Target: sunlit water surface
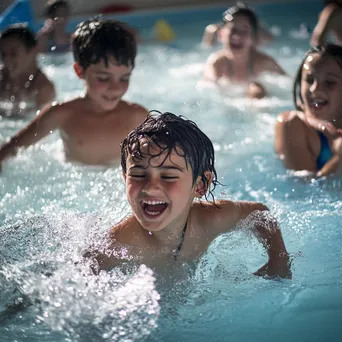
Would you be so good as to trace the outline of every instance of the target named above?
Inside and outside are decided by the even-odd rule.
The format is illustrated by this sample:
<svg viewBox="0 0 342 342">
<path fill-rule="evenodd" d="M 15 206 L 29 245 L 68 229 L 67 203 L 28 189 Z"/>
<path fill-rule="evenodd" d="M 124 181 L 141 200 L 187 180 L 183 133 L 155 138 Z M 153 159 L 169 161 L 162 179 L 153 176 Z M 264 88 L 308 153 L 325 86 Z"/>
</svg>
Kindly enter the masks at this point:
<svg viewBox="0 0 342 342">
<path fill-rule="evenodd" d="M 182 114 L 195 121 L 213 141 L 217 155 L 216 160 L 219 179 L 224 186 L 217 188 L 216 197 L 261 201 L 267 204 L 279 221 L 287 247 L 293 258 L 293 280 L 269 280 L 255 277 L 251 274 L 266 261 L 266 254 L 247 230 L 222 236 L 215 241 L 195 268 L 188 265 L 178 265 L 172 276 L 155 274 L 145 266 L 137 267 L 127 272 L 118 269 L 95 276 L 89 271 L 89 265 L 80 262 L 83 254 L 91 244 L 99 244 L 110 227 L 130 213 L 120 170 L 77 166 L 63 162 L 62 145 L 58 134 L 54 133 L 37 145 L 20 152 L 18 156 L 4 164 L 0 179 L 0 341 L 251 341 L 339 341 L 342 330 L 342 239 L 341 220 L 342 216 L 341 183 L 339 179 L 311 180 L 310 176 L 287 172 L 273 153 L 273 129 L 277 113 L 292 107 L 291 91 L 292 81 L 282 77 L 264 76 L 271 97 L 255 102 L 245 99 L 234 92 L 220 93 L 214 90 L 195 88 L 202 71 L 202 65 L 211 50 L 203 50 L 198 43 L 204 21 L 177 29 L 185 35 L 170 47 L 158 44 L 141 46 L 127 99 L 141 104 L 148 108 Z M 298 29 L 303 20 L 301 16 L 279 26 L 275 15 L 269 20 L 278 36 L 276 42 L 265 49 L 293 76 L 309 41 Z M 42 58 L 41 62 L 49 76 L 55 80 L 60 101 L 82 93 L 82 84 L 72 72 L 72 55 Z M 0 142 L 4 140 L 26 124 L 29 118 L 14 121 L 0 120 Z M 311 25 L 314 19 L 311 15 L 307 20 Z"/>
</svg>

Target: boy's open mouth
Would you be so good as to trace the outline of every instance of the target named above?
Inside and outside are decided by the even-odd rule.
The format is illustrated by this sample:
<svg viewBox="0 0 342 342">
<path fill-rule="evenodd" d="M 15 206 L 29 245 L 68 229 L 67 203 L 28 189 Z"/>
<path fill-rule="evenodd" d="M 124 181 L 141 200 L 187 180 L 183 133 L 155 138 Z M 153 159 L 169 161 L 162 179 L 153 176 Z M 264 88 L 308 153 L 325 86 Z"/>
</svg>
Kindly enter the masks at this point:
<svg viewBox="0 0 342 342">
<path fill-rule="evenodd" d="M 141 202 L 141 205 L 144 212 L 146 214 L 149 216 L 157 216 L 163 213 L 168 206 L 168 203 L 162 201 L 152 200 L 145 200 Z"/>
<path fill-rule="evenodd" d="M 327 100 L 315 98 L 316 99 L 311 99 L 309 103 L 309 104 L 311 108 L 320 109 L 324 108 L 328 103 L 328 101 Z"/>
<path fill-rule="evenodd" d="M 230 47 L 233 49 L 239 50 L 244 48 L 244 44 L 240 41 L 230 41 Z"/>
</svg>

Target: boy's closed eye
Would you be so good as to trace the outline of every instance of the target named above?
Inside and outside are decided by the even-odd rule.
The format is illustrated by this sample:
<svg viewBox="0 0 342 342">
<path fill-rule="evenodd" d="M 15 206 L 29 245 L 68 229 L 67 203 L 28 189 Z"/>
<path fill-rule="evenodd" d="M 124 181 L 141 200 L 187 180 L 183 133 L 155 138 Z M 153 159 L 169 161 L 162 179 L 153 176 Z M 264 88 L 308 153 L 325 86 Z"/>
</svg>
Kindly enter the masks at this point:
<svg viewBox="0 0 342 342">
<path fill-rule="evenodd" d="M 109 81 L 111 79 L 108 77 L 102 77 L 98 76 L 97 79 L 99 82 L 104 82 L 104 83 Z"/>
<path fill-rule="evenodd" d="M 326 82 L 325 83 L 329 86 L 332 86 L 338 83 L 337 82 L 336 80 L 328 79 L 324 81 Z"/>
<path fill-rule="evenodd" d="M 125 83 L 129 82 L 130 78 L 131 77 L 127 76 L 120 79 L 120 81 L 124 83 Z"/>
<path fill-rule="evenodd" d="M 179 179 L 179 176 L 173 175 L 160 175 L 161 179 L 168 180 L 174 180 Z M 146 177 L 146 174 L 128 174 L 129 177 L 134 178 L 142 178 Z"/>
<path fill-rule="evenodd" d="M 161 178 L 167 181 L 174 181 L 180 178 L 178 177 L 180 176 L 172 175 L 161 175 Z"/>
</svg>

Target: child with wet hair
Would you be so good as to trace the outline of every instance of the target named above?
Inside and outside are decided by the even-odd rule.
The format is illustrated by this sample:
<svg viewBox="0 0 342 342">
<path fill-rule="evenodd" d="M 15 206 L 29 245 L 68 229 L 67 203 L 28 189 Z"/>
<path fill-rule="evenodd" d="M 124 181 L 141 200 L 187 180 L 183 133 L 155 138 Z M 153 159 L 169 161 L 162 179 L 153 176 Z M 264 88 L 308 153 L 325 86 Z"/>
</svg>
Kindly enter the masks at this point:
<svg viewBox="0 0 342 342">
<path fill-rule="evenodd" d="M 342 0 L 325 0 L 324 3 L 324 7 L 319 16 L 318 21 L 314 29 L 311 39 L 311 46 L 318 46 L 324 44 L 327 40 L 329 33 L 332 33 L 336 44 L 342 45 Z"/>
<path fill-rule="evenodd" d="M 34 144 L 55 130 L 59 130 L 63 143 L 66 160 L 89 165 L 108 165 L 116 164 L 120 157 L 120 143 L 127 133 L 142 122 L 147 116 L 147 111 L 139 105 L 128 102 L 122 99 L 128 89 L 130 78 L 135 64 L 136 50 L 136 41 L 132 33 L 123 25 L 116 21 L 108 20 L 89 20 L 79 24 L 72 38 L 72 47 L 75 61 L 74 68 L 76 75 L 85 82 L 85 94 L 81 96 L 65 102 L 56 103 L 44 109 L 22 130 L 1 146 L 0 151 L 0 162 L 16 153 L 19 147 L 26 147 Z"/>
<path fill-rule="evenodd" d="M 39 50 L 41 52 L 58 53 L 62 53 L 70 51 L 70 40 L 71 34 L 67 32 L 68 21 L 70 14 L 70 6 L 68 2 L 64 0 L 49 0 L 45 7 L 44 14 L 45 20 L 43 28 L 38 32 Z"/>
<path fill-rule="evenodd" d="M 109 247 L 103 252 L 94 251 L 86 254 L 95 258 L 95 271 L 103 269 L 108 270 L 128 260 L 132 260 L 157 269 L 173 263 L 198 260 L 215 238 L 222 234 L 238 229 L 239 223 L 247 217 L 251 219 L 253 232 L 268 251 L 269 261 L 255 273 L 259 275 L 277 276 L 291 278 L 289 259 L 280 230 L 274 218 L 269 215 L 267 207 L 261 203 L 223 200 L 215 200 L 213 192 L 218 181 L 214 163 L 215 159 L 213 144 L 194 122 L 168 112 L 164 113 L 152 112 L 144 122 L 128 134 L 121 144 L 121 163 L 123 176 L 126 186 L 126 195 L 133 212 L 132 215 L 113 227 L 110 232 Z M 211 195 L 212 201 L 208 200 L 207 194 Z M 203 197 L 208 201 L 201 201 Z"/>
<path fill-rule="evenodd" d="M 328 176 L 341 170 L 342 156 L 342 47 L 333 44 L 329 44 L 316 48 L 312 48 L 306 53 L 297 73 L 294 84 L 294 100 L 295 110 L 283 112 L 278 118 L 275 130 L 275 151 L 283 161 L 286 168 L 294 170 L 308 170 L 318 177 Z"/>
<path fill-rule="evenodd" d="M 16 24 L 8 27 L 0 33 L 0 53 L 2 64 L 0 71 L 0 115 L 7 117 L 20 117 L 32 113 L 41 108 L 46 104 L 51 103 L 55 97 L 55 89 L 53 84 L 47 77 L 40 68 L 37 61 L 37 41 L 33 32 L 24 24 Z"/>
<path fill-rule="evenodd" d="M 223 24 L 218 33 L 219 39 L 223 45 L 223 49 L 210 55 L 207 61 L 204 71 L 204 79 L 215 83 L 222 87 L 228 84 L 242 84 L 246 85 L 246 94 L 251 98 L 262 98 L 267 95 L 264 87 L 261 83 L 257 82 L 257 77 L 263 73 L 268 72 L 285 75 L 284 71 L 273 58 L 257 50 L 257 45 L 259 30 L 259 26 L 257 18 L 254 12 L 249 8 L 243 5 L 237 5 L 230 8 L 223 13 Z"/>
<path fill-rule="evenodd" d="M 219 30 L 224 26 L 225 22 L 223 19 L 221 22 L 209 24 L 205 29 L 202 40 L 202 45 L 205 46 L 212 46 L 216 44 L 218 39 L 219 34 Z M 271 32 L 269 31 L 263 26 L 258 23 L 258 34 L 257 43 L 258 45 L 262 45 L 269 42 L 273 40 L 273 36 Z M 240 7 L 247 6 L 242 3 L 242 2 L 239 2 L 235 5 Z"/>
</svg>

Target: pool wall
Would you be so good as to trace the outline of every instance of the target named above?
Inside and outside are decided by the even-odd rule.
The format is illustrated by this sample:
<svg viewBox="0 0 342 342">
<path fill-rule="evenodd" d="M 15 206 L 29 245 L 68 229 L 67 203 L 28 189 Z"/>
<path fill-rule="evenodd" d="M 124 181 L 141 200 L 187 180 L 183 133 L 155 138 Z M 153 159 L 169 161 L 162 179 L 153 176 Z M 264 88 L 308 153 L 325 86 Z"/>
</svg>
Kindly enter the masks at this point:
<svg viewBox="0 0 342 342">
<path fill-rule="evenodd" d="M 162 18 L 171 21 L 171 24 L 180 24 L 189 22 L 189 15 L 199 15 L 215 22 L 224 9 L 235 3 L 235 1 L 218 1 L 214 2 L 206 0 L 166 0 L 162 2 L 155 0 L 132 0 L 124 3 L 125 6 L 132 4 L 137 10 L 120 14 L 115 14 L 116 19 L 123 20 L 136 27 L 145 28 L 149 28 L 153 26 L 156 20 Z M 20 22 L 28 22 L 32 28 L 37 29 L 41 26 L 42 20 L 41 14 L 46 0 L 21 0 L 11 1 L 5 0 L 1 5 L 0 10 L 5 10 L 0 17 L 0 30 L 13 23 Z M 81 21 L 90 15 L 98 13 L 98 10 L 108 4 L 108 0 L 99 0 L 95 2 L 91 2 L 83 0 L 80 0 L 71 2 L 72 10 L 72 18 L 70 28 L 72 31 L 76 23 Z M 247 3 L 257 8 L 257 13 L 261 11 L 264 19 L 268 11 L 276 5 L 278 12 L 280 7 L 293 7 L 293 13 L 286 12 L 281 16 L 290 18 L 292 14 L 297 14 L 298 7 L 298 1 L 292 0 L 251 0 Z M 300 0 L 301 8 L 314 8 L 316 12 L 320 10 L 322 6 L 322 0 Z M 123 2 L 117 1 L 111 1 L 110 4 L 114 6 L 119 4 L 123 4 Z M 6 8 L 3 4 L 7 4 Z M 110 16 L 114 15 L 112 12 Z"/>
</svg>

